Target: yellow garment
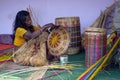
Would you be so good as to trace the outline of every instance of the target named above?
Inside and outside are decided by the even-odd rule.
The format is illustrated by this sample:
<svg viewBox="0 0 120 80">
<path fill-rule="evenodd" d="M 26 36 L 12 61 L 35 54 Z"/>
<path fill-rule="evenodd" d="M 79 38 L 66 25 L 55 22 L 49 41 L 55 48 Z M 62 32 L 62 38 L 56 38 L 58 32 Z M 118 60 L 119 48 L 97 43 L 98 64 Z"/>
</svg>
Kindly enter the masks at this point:
<svg viewBox="0 0 120 80">
<path fill-rule="evenodd" d="M 26 41 L 23 36 L 24 36 L 24 34 L 28 31 L 25 29 L 20 27 L 16 29 L 15 37 L 14 41 L 14 45 L 17 46 L 22 46 Z M 40 28 L 35 26 L 34 25 L 34 30 L 38 30 Z"/>
</svg>

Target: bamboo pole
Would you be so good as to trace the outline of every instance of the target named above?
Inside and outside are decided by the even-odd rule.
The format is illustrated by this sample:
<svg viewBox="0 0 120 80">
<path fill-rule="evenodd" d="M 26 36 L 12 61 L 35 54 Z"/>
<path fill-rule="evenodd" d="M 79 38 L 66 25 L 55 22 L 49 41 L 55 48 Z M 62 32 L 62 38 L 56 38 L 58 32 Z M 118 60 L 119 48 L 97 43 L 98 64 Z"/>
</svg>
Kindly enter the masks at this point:
<svg viewBox="0 0 120 80">
<path fill-rule="evenodd" d="M 27 9 L 27 10 L 30 14 L 30 16 L 32 20 L 32 24 L 36 26 L 40 26 L 38 23 L 38 19 L 34 13 L 33 14 L 33 10 L 30 5 L 29 5 Z"/>
</svg>

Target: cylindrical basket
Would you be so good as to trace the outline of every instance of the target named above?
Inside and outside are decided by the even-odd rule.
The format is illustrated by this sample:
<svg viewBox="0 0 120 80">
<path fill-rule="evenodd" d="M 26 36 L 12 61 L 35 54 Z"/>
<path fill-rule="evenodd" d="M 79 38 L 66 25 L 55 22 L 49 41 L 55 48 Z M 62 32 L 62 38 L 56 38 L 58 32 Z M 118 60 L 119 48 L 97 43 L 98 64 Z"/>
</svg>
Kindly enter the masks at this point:
<svg viewBox="0 0 120 80">
<path fill-rule="evenodd" d="M 81 38 L 80 25 L 80 21 L 79 17 L 60 17 L 55 19 L 55 24 L 58 25 L 62 26 L 66 28 L 67 28 L 68 31 L 70 35 L 70 42 L 69 47 L 67 51 L 67 54 L 75 54 L 79 52 L 81 47 Z"/>
<path fill-rule="evenodd" d="M 85 33 L 85 41 L 86 45 L 85 46 L 85 66 L 88 68 L 89 67 L 102 57 L 106 52 L 106 43 L 107 41 L 106 30 L 101 28 L 86 28 Z"/>
</svg>

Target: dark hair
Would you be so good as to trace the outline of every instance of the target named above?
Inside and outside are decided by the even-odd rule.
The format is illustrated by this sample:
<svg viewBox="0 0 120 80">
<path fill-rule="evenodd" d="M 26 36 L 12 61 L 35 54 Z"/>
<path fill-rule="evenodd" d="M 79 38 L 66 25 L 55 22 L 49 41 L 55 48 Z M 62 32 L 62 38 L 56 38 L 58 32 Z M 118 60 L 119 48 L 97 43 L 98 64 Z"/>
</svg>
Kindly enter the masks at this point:
<svg viewBox="0 0 120 80">
<path fill-rule="evenodd" d="M 27 16 L 29 16 L 29 12 L 25 11 L 26 10 L 22 10 L 18 12 L 15 18 L 14 24 L 13 27 L 13 32 L 16 31 L 17 28 L 20 27 L 26 28 L 26 26 L 25 21 Z"/>
<path fill-rule="evenodd" d="M 13 26 L 13 40 L 15 36 L 15 32 L 18 27 L 21 27 L 27 30 L 29 29 L 27 28 L 25 23 L 26 17 L 30 15 L 28 11 L 22 10 L 18 12 L 15 18 L 15 20 Z M 32 26 L 31 27 L 32 29 Z"/>
</svg>

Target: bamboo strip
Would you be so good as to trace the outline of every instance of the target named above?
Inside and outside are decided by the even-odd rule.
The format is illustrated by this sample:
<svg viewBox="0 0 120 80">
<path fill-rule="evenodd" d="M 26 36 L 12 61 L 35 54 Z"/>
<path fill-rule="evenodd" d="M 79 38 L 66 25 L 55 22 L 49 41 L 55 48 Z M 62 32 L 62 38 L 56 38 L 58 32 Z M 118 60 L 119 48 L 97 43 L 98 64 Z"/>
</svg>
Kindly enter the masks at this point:
<svg viewBox="0 0 120 80">
<path fill-rule="evenodd" d="M 64 72 L 68 70 L 61 70 L 63 71 L 56 72 L 50 75 L 51 76 L 47 76 L 37 79 L 38 80 L 42 80 L 55 76 Z"/>
<path fill-rule="evenodd" d="M 103 20 L 104 22 L 105 17 L 105 13 L 104 11 L 102 15 L 101 15 L 98 27 L 101 28 L 102 24 Z"/>
<path fill-rule="evenodd" d="M 38 19 L 35 15 L 34 13 L 33 15 L 33 10 L 30 5 L 29 5 L 27 9 L 27 10 L 30 14 L 30 16 L 32 20 L 32 24 L 38 26 L 39 25 L 40 26 L 38 23 Z"/>
<path fill-rule="evenodd" d="M 34 72 L 28 77 L 23 80 L 37 80 L 38 78 L 42 78 L 48 69 L 48 67 L 44 67 Z"/>
<path fill-rule="evenodd" d="M 109 14 L 113 11 L 115 4 L 116 3 L 113 4 L 103 12 L 105 13 L 104 16 L 105 14 L 103 22 L 102 23 L 101 27 L 104 28 L 105 24 L 106 21 Z"/>
<path fill-rule="evenodd" d="M 8 72 L 1 74 L 0 76 L 11 75 L 13 75 L 23 73 L 33 71 L 37 71 L 38 70 L 48 68 L 45 66 L 41 67 L 30 67 L 17 70 L 11 70 Z"/>
<path fill-rule="evenodd" d="M 91 26 L 92 27 L 98 27 L 100 20 L 100 19 L 103 14 L 103 13 L 102 11 L 100 15 L 96 20 Z"/>
<path fill-rule="evenodd" d="M 109 45 L 117 35 L 114 33 L 113 32 L 107 40 L 107 45 Z"/>
<path fill-rule="evenodd" d="M 104 28 L 107 16 L 112 12 L 115 7 L 116 2 L 114 3 L 103 12 L 102 11 L 100 15 L 96 20 L 91 26 L 91 27 L 95 27 Z"/>
<path fill-rule="evenodd" d="M 89 72 L 84 78 L 84 80 L 87 80 L 93 73 L 99 66 L 101 64 L 103 60 L 102 58 L 102 61 L 101 61 Z"/>
<path fill-rule="evenodd" d="M 89 72 L 99 63 L 103 60 L 105 56 L 104 56 L 101 58 L 89 68 L 82 74 L 76 79 L 78 80 L 82 80 L 88 73 Z"/>
</svg>

